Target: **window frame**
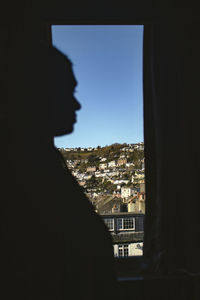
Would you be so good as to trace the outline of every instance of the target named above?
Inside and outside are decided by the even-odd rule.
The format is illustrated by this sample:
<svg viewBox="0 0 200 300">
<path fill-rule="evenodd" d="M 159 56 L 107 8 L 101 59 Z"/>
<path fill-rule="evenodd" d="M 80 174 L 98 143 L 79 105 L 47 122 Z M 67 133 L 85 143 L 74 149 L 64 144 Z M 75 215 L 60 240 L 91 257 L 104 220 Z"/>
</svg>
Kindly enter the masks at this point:
<svg viewBox="0 0 200 300">
<path fill-rule="evenodd" d="M 118 244 L 118 257 L 129 257 L 130 249 L 129 248 L 129 244 Z M 122 250 L 123 255 L 119 255 L 119 251 L 121 251 Z M 128 255 L 125 255 L 125 251 L 128 250 Z"/>
<path fill-rule="evenodd" d="M 117 231 L 135 231 L 135 217 L 124 217 L 126 218 L 120 217 L 122 218 L 117 218 Z M 132 220 L 133 222 L 133 227 L 129 228 L 124 228 L 125 219 L 126 221 L 128 220 Z M 119 220 L 122 220 L 122 228 L 119 228 L 118 223 Z"/>
<path fill-rule="evenodd" d="M 114 231 L 114 218 L 105 218 L 104 220 L 105 224 L 107 227 L 109 231 Z M 112 221 L 112 229 L 110 229 L 106 223 L 106 221 L 109 221 L 107 220 Z"/>
<path fill-rule="evenodd" d="M 141 256 L 136 256 L 118 257 L 114 257 L 117 275 L 117 278 L 119 281 L 129 277 L 132 278 L 140 276 L 142 276 L 142 272 L 145 261 L 144 256 L 144 245 L 143 248 L 143 255 Z M 108 25 L 126 25 L 127 23 L 120 23 L 106 22 L 108 23 L 104 24 L 101 22 L 85 22 L 87 23 L 81 22 L 67 22 L 65 19 L 64 21 L 54 22 L 49 22 L 50 32 L 49 36 L 50 44 L 53 45 L 52 30 L 52 26 L 59 26 L 61 25 L 66 26 L 75 25 L 73 26 L 80 25 L 95 25 L 99 26 L 104 25 L 110 26 Z M 135 26 L 140 25 L 144 26 L 144 22 L 129 22 L 129 25 Z M 146 185 L 147 178 L 146 173 L 146 164 L 145 166 L 145 187 Z M 144 154 L 145 152 L 145 147 L 146 143 L 145 138 L 145 134 L 144 137 Z M 143 130 L 145 130 L 144 121 L 144 115 L 143 118 Z M 144 96 L 143 98 L 143 115 L 144 113 Z M 145 207 L 145 216 L 147 212 L 147 211 Z M 146 199 L 147 197 L 147 191 L 146 193 Z M 145 228 L 144 230 L 144 235 L 145 233 Z M 144 244 L 144 239 L 143 241 L 143 246 Z"/>
</svg>

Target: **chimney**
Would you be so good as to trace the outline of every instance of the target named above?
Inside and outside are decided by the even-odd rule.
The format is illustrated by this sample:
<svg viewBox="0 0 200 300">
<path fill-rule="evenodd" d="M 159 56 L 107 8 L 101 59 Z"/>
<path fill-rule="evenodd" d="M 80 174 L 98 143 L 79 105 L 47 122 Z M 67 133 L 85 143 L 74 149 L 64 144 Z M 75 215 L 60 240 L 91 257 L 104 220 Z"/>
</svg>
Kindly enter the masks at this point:
<svg viewBox="0 0 200 300">
<path fill-rule="evenodd" d="M 128 204 L 128 212 L 134 212 L 135 210 L 135 203 L 131 200 Z"/>
</svg>

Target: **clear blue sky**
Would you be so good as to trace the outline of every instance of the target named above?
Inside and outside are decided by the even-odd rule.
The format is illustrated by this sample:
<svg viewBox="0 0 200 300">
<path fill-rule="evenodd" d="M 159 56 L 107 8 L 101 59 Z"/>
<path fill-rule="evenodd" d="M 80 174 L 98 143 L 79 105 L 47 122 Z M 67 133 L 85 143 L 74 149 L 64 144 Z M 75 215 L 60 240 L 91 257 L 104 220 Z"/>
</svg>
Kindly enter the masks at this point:
<svg viewBox="0 0 200 300">
<path fill-rule="evenodd" d="M 115 143 L 134 143 L 143 141 L 143 105 L 142 72 L 143 26 L 79 26 L 52 26 L 53 42 L 54 45 L 71 59 L 73 63 L 73 69 L 78 82 L 76 97 L 82 105 L 82 109 L 77 112 L 77 122 L 73 133 L 55 139 L 55 145 L 58 147 L 92 147 L 109 145 Z"/>
</svg>

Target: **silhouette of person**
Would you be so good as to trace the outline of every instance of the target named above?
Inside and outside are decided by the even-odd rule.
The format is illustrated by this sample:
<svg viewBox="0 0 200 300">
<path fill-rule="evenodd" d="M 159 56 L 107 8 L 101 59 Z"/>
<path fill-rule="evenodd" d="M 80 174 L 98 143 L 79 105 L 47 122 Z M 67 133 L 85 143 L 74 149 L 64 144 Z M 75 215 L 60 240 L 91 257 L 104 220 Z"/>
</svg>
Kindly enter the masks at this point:
<svg viewBox="0 0 200 300">
<path fill-rule="evenodd" d="M 3 125 L 1 135 L 4 145 L 1 171 L 4 175 L 2 186 L 1 219 L 2 264 L 1 271 L 3 275 L 2 290 L 5 294 L 4 299 L 18 298 L 23 299 L 93 299 L 113 299 L 115 289 L 115 274 L 112 244 L 110 235 L 100 216 L 96 214 L 92 206 L 75 179 L 67 168 L 61 155 L 54 145 L 53 140 L 55 136 L 72 133 L 76 119 L 76 112 L 81 106 L 74 96 L 74 90 L 77 84 L 74 74 L 71 61 L 54 47 L 40 43 L 34 45 L 22 45 L 20 49 L 16 49 L 10 61 L 10 80 L 13 84 L 9 91 L 12 101 L 9 105 L 8 112 L 1 123 Z"/>
</svg>

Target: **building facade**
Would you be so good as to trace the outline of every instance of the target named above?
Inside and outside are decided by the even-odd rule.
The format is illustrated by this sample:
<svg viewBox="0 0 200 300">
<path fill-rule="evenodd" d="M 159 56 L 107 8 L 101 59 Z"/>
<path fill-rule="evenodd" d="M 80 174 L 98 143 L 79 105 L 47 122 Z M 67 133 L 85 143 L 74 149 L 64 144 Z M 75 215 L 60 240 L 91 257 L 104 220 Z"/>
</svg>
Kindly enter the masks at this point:
<svg viewBox="0 0 200 300">
<path fill-rule="evenodd" d="M 101 215 L 112 237 L 114 253 L 115 257 L 138 256 L 143 255 L 143 245 L 144 223 L 144 214 L 140 213 L 119 212 L 117 213 L 107 214 Z"/>
</svg>

